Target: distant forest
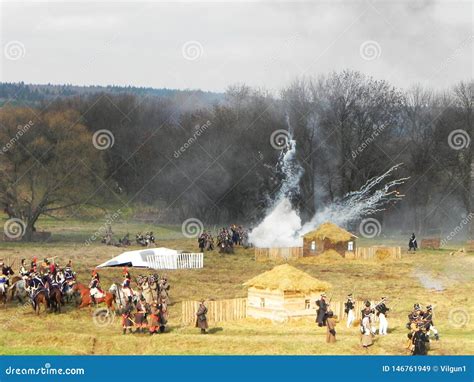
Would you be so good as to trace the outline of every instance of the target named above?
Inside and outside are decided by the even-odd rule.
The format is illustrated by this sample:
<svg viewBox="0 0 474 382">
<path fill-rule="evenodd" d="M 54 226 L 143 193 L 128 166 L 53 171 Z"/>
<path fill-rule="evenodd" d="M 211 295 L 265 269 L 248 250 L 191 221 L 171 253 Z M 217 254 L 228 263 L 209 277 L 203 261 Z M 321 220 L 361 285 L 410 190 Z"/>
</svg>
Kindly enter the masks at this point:
<svg viewBox="0 0 474 382">
<path fill-rule="evenodd" d="M 369 179 L 384 172 L 398 162 L 404 164 L 398 176 L 409 176 L 410 180 L 399 190 L 406 198 L 377 216 L 384 226 L 384 231 L 448 234 L 473 212 L 474 144 L 470 141 L 474 136 L 473 120 L 474 81 L 453 84 L 452 88 L 437 92 L 417 86 L 407 90 L 397 89 L 388 82 L 371 78 L 358 72 L 345 71 L 317 77 L 296 80 L 277 95 L 243 85 L 230 86 L 224 94 L 196 91 L 124 87 L 89 87 L 1 83 L 0 88 L 0 176 L 0 199 L 10 217 L 20 217 L 27 222 L 29 230 L 33 230 L 38 217 L 65 209 L 77 214 L 86 204 L 130 207 L 137 203 L 148 204 L 156 209 L 158 223 L 179 223 L 192 216 L 208 224 L 258 223 L 282 181 L 276 163 L 281 152 L 272 140 L 277 130 L 292 130 L 297 143 L 298 160 L 305 170 L 300 183 L 301 193 L 293 198 L 304 219 L 310 218 L 316 210 L 360 187 Z M 106 149 L 94 147 L 94 140 L 101 129 L 110 132 Z"/>
</svg>

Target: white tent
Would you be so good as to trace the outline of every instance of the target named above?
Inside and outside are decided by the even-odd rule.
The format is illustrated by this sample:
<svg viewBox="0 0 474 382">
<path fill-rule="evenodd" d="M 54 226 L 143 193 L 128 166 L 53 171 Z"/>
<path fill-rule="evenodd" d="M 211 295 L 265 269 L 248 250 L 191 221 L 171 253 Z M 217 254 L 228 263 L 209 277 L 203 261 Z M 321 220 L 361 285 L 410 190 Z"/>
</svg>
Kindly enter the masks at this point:
<svg viewBox="0 0 474 382">
<path fill-rule="evenodd" d="M 130 251 L 125 252 L 97 266 L 98 268 L 109 267 L 127 266 L 132 267 L 138 267 L 151 268 L 152 266 L 149 262 L 150 257 L 158 255 L 172 256 L 173 257 L 180 253 L 176 250 L 163 247 L 158 248 L 149 248 L 140 250 Z"/>
</svg>

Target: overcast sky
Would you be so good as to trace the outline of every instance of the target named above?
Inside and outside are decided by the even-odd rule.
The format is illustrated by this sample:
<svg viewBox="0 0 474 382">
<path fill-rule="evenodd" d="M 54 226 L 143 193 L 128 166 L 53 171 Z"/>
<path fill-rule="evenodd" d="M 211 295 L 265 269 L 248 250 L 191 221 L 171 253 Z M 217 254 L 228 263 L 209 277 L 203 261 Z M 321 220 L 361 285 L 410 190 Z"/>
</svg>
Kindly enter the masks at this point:
<svg viewBox="0 0 474 382">
<path fill-rule="evenodd" d="M 1 81 L 23 81 L 29 83 L 113 84 L 223 91 L 229 84 L 242 83 L 275 91 L 299 76 L 310 76 L 351 68 L 403 87 L 418 83 L 436 88 L 445 88 L 460 80 L 470 80 L 473 76 L 473 7 L 470 1 L 407 1 L 375 1 L 249 2 L 171 3 L 155 1 L 143 2 L 32 2 L 1 2 Z"/>
</svg>

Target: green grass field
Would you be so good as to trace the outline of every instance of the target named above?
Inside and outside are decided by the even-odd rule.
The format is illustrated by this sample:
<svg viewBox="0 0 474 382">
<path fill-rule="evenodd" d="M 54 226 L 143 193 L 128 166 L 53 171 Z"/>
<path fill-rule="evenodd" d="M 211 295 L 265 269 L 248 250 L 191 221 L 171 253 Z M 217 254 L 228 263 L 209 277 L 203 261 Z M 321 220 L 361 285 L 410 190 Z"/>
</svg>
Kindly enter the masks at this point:
<svg viewBox="0 0 474 382">
<path fill-rule="evenodd" d="M 62 314 L 43 314 L 38 318 L 29 307 L 18 307 L 16 303 L 10 303 L 6 309 L 0 309 L 0 354 L 367 354 L 359 345 L 358 327 L 346 329 L 344 319 L 337 327 L 337 344 L 325 344 L 325 329 L 317 328 L 312 319 L 290 321 L 284 325 L 264 320 L 247 319 L 217 323 L 211 327 L 211 334 L 203 337 L 195 327 L 182 326 L 180 320 L 180 300 L 213 299 L 246 297 L 246 288 L 241 284 L 254 276 L 275 266 L 274 262 L 259 263 L 254 261 L 252 249 L 245 250 L 240 248 L 232 255 L 221 255 L 215 252 L 205 252 L 204 269 L 194 270 L 166 271 L 171 284 L 170 319 L 166 334 L 151 336 L 142 334 L 122 335 L 119 318 L 105 327 L 97 327 L 92 318 L 92 309 L 77 310 L 74 306 L 67 306 Z M 333 285 L 328 294 L 335 300 L 342 300 L 351 291 L 357 299 L 374 299 L 384 295 L 389 297 L 391 310 L 389 316 L 390 334 L 385 337 L 377 337 L 368 354 L 406 354 L 406 317 L 414 303 L 431 304 L 435 307 L 434 321 L 442 339 L 431 344 L 431 355 L 474 354 L 474 312 L 472 292 L 474 288 L 474 253 L 450 256 L 451 249 L 434 251 L 420 251 L 413 255 L 404 254 L 401 261 L 376 261 L 309 259 L 300 259 L 289 264 Z M 90 247 L 84 243 L 102 224 L 96 221 L 60 221 L 47 219 L 40 222 L 39 227 L 54 234 L 50 243 L 0 243 L 0 258 L 56 257 L 62 266 L 71 258 L 79 281 L 85 283 L 89 282 L 91 270 L 100 263 L 122 252 L 121 248 L 103 246 L 96 240 Z M 180 227 L 165 226 L 153 227 L 136 223 L 117 223 L 112 226 L 117 237 L 129 231 L 132 238 L 137 231 L 153 230 L 158 238 L 157 246 L 197 251 L 197 241 L 182 238 Z M 121 281 L 121 269 L 100 270 L 103 288 L 108 288 L 113 281 Z M 435 291 L 424 286 L 419 279 L 435 281 L 443 286 L 444 291 Z M 146 271 L 131 269 L 132 277 Z M 361 244 L 381 244 L 374 239 Z"/>
</svg>

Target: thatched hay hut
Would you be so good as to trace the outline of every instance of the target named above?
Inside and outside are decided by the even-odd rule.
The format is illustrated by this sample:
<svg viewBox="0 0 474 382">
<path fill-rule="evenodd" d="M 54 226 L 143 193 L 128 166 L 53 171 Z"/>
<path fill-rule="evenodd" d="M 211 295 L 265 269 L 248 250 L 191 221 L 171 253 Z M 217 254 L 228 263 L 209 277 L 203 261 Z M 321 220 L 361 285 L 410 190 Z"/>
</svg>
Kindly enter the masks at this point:
<svg viewBox="0 0 474 382">
<path fill-rule="evenodd" d="M 310 256 L 319 255 L 324 252 L 329 250 L 333 250 L 340 254 L 344 258 L 347 252 L 351 253 L 355 252 L 357 236 L 330 222 L 325 222 L 319 226 L 316 230 L 306 233 L 303 237 L 303 256 Z"/>
<path fill-rule="evenodd" d="M 260 318 L 268 318 L 274 320 L 280 317 L 297 317 L 301 316 L 314 315 L 315 301 L 321 293 L 330 288 L 330 284 L 319 280 L 296 268 L 287 264 L 283 264 L 278 266 L 251 279 L 243 284 L 248 287 L 247 310 L 247 315 L 251 317 Z"/>
</svg>

